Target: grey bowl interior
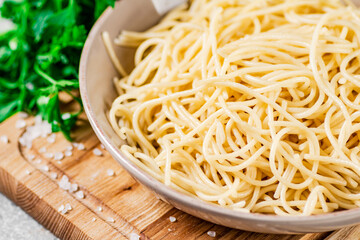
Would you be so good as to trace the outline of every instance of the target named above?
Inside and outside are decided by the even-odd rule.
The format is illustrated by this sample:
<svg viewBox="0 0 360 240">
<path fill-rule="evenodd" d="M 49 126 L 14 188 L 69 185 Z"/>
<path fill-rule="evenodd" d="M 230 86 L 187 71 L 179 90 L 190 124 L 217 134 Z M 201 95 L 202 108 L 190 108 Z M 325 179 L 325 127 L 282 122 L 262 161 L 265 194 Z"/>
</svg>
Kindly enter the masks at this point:
<svg viewBox="0 0 360 240">
<path fill-rule="evenodd" d="M 182 194 L 166 186 L 149 175 L 130 161 L 119 151 L 118 146 L 122 143 L 111 127 L 106 117 L 107 110 L 116 96 L 112 80 L 117 73 L 110 60 L 101 39 L 102 31 L 108 31 L 112 39 L 124 29 L 142 31 L 154 25 L 160 18 L 149 0 L 123 0 L 116 3 L 115 9 L 108 8 L 98 20 L 91 31 L 85 44 L 81 58 L 80 67 L 80 89 L 86 113 L 95 132 L 100 140 L 111 154 L 134 178 L 157 194 L 165 201 L 183 211 L 203 219 L 226 226 L 239 229 L 267 233 L 303 233 L 328 231 L 355 224 L 360 223 L 360 209 L 345 210 L 327 214 L 303 217 L 299 216 L 290 217 L 239 212 L 206 203 L 193 197 Z M 134 50 L 116 47 L 117 55 L 126 69 L 131 70 Z"/>
</svg>

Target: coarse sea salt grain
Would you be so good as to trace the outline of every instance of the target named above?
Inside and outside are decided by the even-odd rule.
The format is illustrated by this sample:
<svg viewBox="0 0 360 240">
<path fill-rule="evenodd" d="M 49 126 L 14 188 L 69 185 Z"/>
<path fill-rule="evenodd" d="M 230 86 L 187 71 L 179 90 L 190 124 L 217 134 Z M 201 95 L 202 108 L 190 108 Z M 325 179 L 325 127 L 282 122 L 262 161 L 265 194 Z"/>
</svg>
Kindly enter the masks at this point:
<svg viewBox="0 0 360 240">
<path fill-rule="evenodd" d="M 107 171 L 107 175 L 110 176 L 114 176 L 115 173 L 114 172 L 112 169 L 108 169 Z"/>
<path fill-rule="evenodd" d="M 139 235 L 135 233 L 131 233 L 130 236 L 130 240 L 139 240 L 140 238 L 140 236 Z"/>
<path fill-rule="evenodd" d="M 99 206 L 98 208 L 97 206 L 97 211 L 99 212 L 103 212 L 101 211 L 103 210 L 101 206 Z"/>
<path fill-rule="evenodd" d="M 44 165 L 40 167 L 40 169 L 46 172 L 50 171 L 49 170 L 49 167 L 46 165 Z"/>
<path fill-rule="evenodd" d="M 93 150 L 93 154 L 97 156 L 102 156 L 103 154 L 100 149 L 96 148 L 94 149 Z"/>
<path fill-rule="evenodd" d="M 25 173 L 28 175 L 32 174 L 31 173 L 31 171 L 27 169 L 26 168 Z"/>
<path fill-rule="evenodd" d="M 64 158 L 64 154 L 61 152 L 56 152 L 54 155 L 54 160 L 62 160 Z"/>
<path fill-rule="evenodd" d="M 34 161 L 36 164 L 39 164 L 43 161 L 40 159 L 38 159 Z"/>
<path fill-rule="evenodd" d="M 65 175 L 64 174 L 58 183 L 59 187 L 64 190 L 69 190 L 71 187 L 71 183 L 69 181 L 68 177 Z"/>
<path fill-rule="evenodd" d="M 70 145 L 66 147 L 66 151 L 72 151 L 73 150 L 73 146 L 71 145 Z"/>
<path fill-rule="evenodd" d="M 83 199 L 84 198 L 84 194 L 83 191 L 79 191 L 75 193 L 76 197 L 79 199 Z"/>
<path fill-rule="evenodd" d="M 65 156 L 68 157 L 72 156 L 72 151 L 70 150 L 66 150 L 64 153 Z"/>
<path fill-rule="evenodd" d="M 65 206 L 63 204 L 61 205 L 60 206 L 58 209 L 59 212 L 63 212 L 65 210 Z"/>
<path fill-rule="evenodd" d="M 77 145 L 77 149 L 80 150 L 85 150 L 85 148 L 84 144 L 80 143 Z"/>
<path fill-rule="evenodd" d="M 65 214 L 72 210 L 72 208 L 70 204 L 68 203 L 64 205 L 61 205 L 58 209 L 59 212 L 63 214 Z"/>
<path fill-rule="evenodd" d="M 39 153 L 45 153 L 46 151 L 46 147 L 43 147 L 39 149 Z"/>
<path fill-rule="evenodd" d="M 207 234 L 208 235 L 211 237 L 216 237 L 216 232 L 214 231 L 208 231 Z"/>
<path fill-rule="evenodd" d="M 25 147 L 30 148 L 32 147 L 32 143 L 36 138 L 48 136 L 52 131 L 51 125 L 46 121 L 42 121 L 42 120 L 41 116 L 36 116 L 34 125 L 30 126 L 27 126 L 26 130 L 24 133 L 19 139 L 20 144 Z"/>
<path fill-rule="evenodd" d="M 92 219 L 92 222 L 95 222 L 96 220 L 96 218 L 94 216 Z"/>
<path fill-rule="evenodd" d="M 105 146 L 102 144 L 99 146 L 103 149 L 105 149 Z"/>
<path fill-rule="evenodd" d="M 71 184 L 69 191 L 70 193 L 74 192 L 78 190 L 78 185 L 76 183 L 72 183 L 74 184 Z"/>
<path fill-rule="evenodd" d="M 54 154 L 52 153 L 46 153 L 43 155 L 47 158 L 53 158 Z"/>
<path fill-rule="evenodd" d="M 67 119 L 71 118 L 71 114 L 69 113 L 65 113 L 60 117 L 64 120 L 68 120 Z"/>
<path fill-rule="evenodd" d="M 108 219 L 107 217 L 107 222 L 114 223 L 115 221 L 113 218 L 109 217 Z"/>
<path fill-rule="evenodd" d="M 72 210 L 72 208 L 70 204 L 68 203 L 65 205 L 65 209 L 70 210 Z"/>
<path fill-rule="evenodd" d="M 30 160 L 31 161 L 35 159 L 35 155 L 31 154 L 27 155 L 28 160 Z"/>
<path fill-rule="evenodd" d="M 55 134 L 51 134 L 47 139 L 48 142 L 50 143 L 54 143 L 56 139 L 56 135 Z"/>
<path fill-rule="evenodd" d="M 15 127 L 18 129 L 24 128 L 26 125 L 26 124 L 25 120 L 21 119 L 18 119 L 15 124 Z"/>
<path fill-rule="evenodd" d="M 7 136 L 6 135 L 2 135 L 1 137 L 0 135 L 0 141 L 6 144 L 9 143 L 9 140 Z"/>
<path fill-rule="evenodd" d="M 26 88 L 31 91 L 34 89 L 34 85 L 30 82 L 29 82 L 25 84 Z"/>
<path fill-rule="evenodd" d="M 176 222 L 177 219 L 175 217 L 171 216 L 169 218 L 170 222 Z"/>
<path fill-rule="evenodd" d="M 52 172 L 51 174 L 50 172 L 50 178 L 55 179 L 57 179 L 57 175 L 58 176 L 56 172 Z"/>
<path fill-rule="evenodd" d="M 32 144 L 32 142 L 28 142 L 22 137 L 19 138 L 19 142 L 22 146 L 26 146 L 28 149 L 31 148 Z"/>
</svg>

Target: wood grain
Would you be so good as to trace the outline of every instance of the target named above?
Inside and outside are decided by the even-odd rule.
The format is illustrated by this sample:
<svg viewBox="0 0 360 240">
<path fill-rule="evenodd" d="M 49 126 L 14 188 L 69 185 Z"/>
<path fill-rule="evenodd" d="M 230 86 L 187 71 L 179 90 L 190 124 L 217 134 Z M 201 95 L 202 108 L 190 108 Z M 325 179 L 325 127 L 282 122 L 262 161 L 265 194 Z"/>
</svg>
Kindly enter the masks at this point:
<svg viewBox="0 0 360 240">
<path fill-rule="evenodd" d="M 66 157 L 61 161 L 56 161 L 51 158 L 47 158 L 40 150 L 44 146 L 47 152 L 53 153 L 65 150 L 71 144 L 63 138 L 61 134 L 56 134 L 56 143 L 50 143 L 44 138 L 36 139 L 31 149 L 24 148 L 17 142 L 24 130 L 15 129 L 15 123 L 18 119 L 17 115 L 0 124 L 0 135 L 7 135 L 10 140 L 9 144 L 0 143 L 0 192 L 4 194 L 57 236 L 62 239 L 129 239 L 132 233 L 136 233 L 143 239 L 215 239 L 285 240 L 359 239 L 360 227 L 350 227 L 331 233 L 323 233 L 300 235 L 278 235 L 254 233 L 232 229 L 210 223 L 189 215 L 178 210 L 156 198 L 152 193 L 139 184 L 104 150 L 100 148 L 100 144 L 86 121 L 82 121 L 75 133 L 75 140 L 84 144 L 86 149 L 82 151 L 74 148 L 72 157 Z M 80 190 L 84 192 L 85 198 L 81 199 L 77 198 L 75 192 L 71 193 L 60 188 L 58 182 L 63 175 L 67 176 L 71 183 L 77 183 Z M 68 202 L 73 209 L 65 214 L 58 213 L 58 208 Z M 92 151 L 96 147 L 103 151 L 103 156 L 95 156 Z M 206 233 L 210 231 L 216 231 L 216 237 L 212 238 Z M 115 173 L 113 177 L 107 174 L 107 169 L 112 169 Z M 169 220 L 170 215 L 178 219 L 173 224 Z M 27 119 L 27 124 L 31 126 L 33 119 Z M 56 179 L 50 178 L 54 173 L 58 174 Z M 48 172 L 44 166 L 49 167 Z M 34 159 L 28 157 L 34 155 Z"/>
</svg>

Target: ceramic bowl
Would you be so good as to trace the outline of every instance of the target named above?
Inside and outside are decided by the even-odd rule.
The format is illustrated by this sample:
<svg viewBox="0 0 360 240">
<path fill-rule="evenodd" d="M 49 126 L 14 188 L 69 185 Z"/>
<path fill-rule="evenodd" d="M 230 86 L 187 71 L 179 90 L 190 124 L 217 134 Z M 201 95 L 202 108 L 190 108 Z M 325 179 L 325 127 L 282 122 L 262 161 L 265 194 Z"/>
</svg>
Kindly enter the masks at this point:
<svg viewBox="0 0 360 240">
<path fill-rule="evenodd" d="M 327 214 L 308 216 L 281 216 L 250 213 L 245 213 L 224 208 L 211 204 L 175 191 L 152 177 L 134 164 L 121 153 L 119 146 L 123 143 L 115 133 L 108 122 L 106 115 L 112 102 L 117 95 L 114 88 L 112 79 L 117 73 L 108 56 L 101 37 L 102 32 L 107 31 L 113 40 L 123 29 L 142 31 L 156 24 L 160 18 L 149 0 L 122 0 L 117 3 L 114 9 L 108 8 L 101 16 L 93 27 L 87 39 L 82 53 L 80 65 L 80 91 L 86 113 L 91 124 L 99 139 L 114 158 L 138 181 L 157 194 L 160 198 L 185 212 L 211 222 L 233 228 L 251 231 L 267 233 L 303 233 L 328 231 L 360 223 L 360 209 L 345 210 Z M 119 47 L 115 47 L 118 56 L 123 65 L 130 71 L 132 67 L 134 50 Z"/>
</svg>

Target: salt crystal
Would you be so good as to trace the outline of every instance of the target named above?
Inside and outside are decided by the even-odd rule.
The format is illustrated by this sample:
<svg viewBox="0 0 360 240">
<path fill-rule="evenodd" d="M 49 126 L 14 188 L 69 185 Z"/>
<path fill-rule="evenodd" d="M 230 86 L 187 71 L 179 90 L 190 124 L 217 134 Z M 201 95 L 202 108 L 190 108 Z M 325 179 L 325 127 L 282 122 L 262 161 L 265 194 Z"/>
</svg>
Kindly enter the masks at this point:
<svg viewBox="0 0 360 240">
<path fill-rule="evenodd" d="M 54 143 L 56 139 L 56 135 L 55 134 L 51 134 L 47 139 L 48 142 L 50 143 Z"/>
<path fill-rule="evenodd" d="M 58 164 L 62 164 L 62 162 L 61 161 L 57 161 Z"/>
<path fill-rule="evenodd" d="M 40 169 L 46 172 L 50 171 L 49 170 L 49 167 L 46 165 L 44 165 L 40 167 Z"/>
<path fill-rule="evenodd" d="M 75 182 L 74 184 L 71 184 L 69 191 L 70 193 L 74 192 L 78 190 L 78 186 Z"/>
<path fill-rule="evenodd" d="M 211 237 L 216 237 L 216 232 L 214 231 L 208 231 L 207 234 Z"/>
<path fill-rule="evenodd" d="M 47 158 L 53 158 L 54 154 L 52 153 L 46 153 L 43 155 Z"/>
<path fill-rule="evenodd" d="M 61 205 L 58 209 L 59 212 L 61 212 L 65 210 L 65 206 L 63 205 Z"/>
<path fill-rule="evenodd" d="M 25 84 L 26 88 L 31 91 L 34 90 L 34 85 L 30 82 L 29 82 Z"/>
<path fill-rule="evenodd" d="M 28 118 L 29 115 L 25 112 L 20 112 L 19 111 L 18 116 L 23 119 Z"/>
<path fill-rule="evenodd" d="M 58 184 L 61 189 L 65 190 L 69 190 L 71 187 L 71 183 L 69 181 L 68 177 L 65 175 L 64 174 Z"/>
<path fill-rule="evenodd" d="M 57 173 L 56 172 L 52 172 L 51 174 L 50 172 L 50 178 L 55 179 L 57 179 Z"/>
<path fill-rule="evenodd" d="M 70 150 L 66 150 L 64 154 L 67 158 L 68 157 L 72 156 L 72 151 Z"/>
<path fill-rule="evenodd" d="M 71 157 L 72 155 L 72 151 L 65 151 L 65 156 L 67 157 Z"/>
<path fill-rule="evenodd" d="M 2 135 L 1 137 L 0 135 L 0 141 L 6 144 L 9 143 L 9 140 L 7 136 L 6 135 Z"/>
<path fill-rule="evenodd" d="M 139 240 L 140 238 L 140 236 L 139 235 L 135 233 L 131 233 L 130 236 L 130 240 Z"/>
<path fill-rule="evenodd" d="M 45 153 L 46 151 L 46 147 L 43 147 L 39 149 L 39 153 Z"/>
<path fill-rule="evenodd" d="M 36 116 L 35 119 L 35 124 L 31 126 L 27 126 L 25 133 L 19 139 L 20 144 L 25 147 L 30 148 L 32 147 L 32 142 L 37 138 L 41 137 L 45 137 L 51 133 L 52 131 L 51 125 L 46 121 L 42 121 L 41 116 Z M 22 125 L 21 121 L 26 122 L 22 119 L 20 119 L 19 125 Z"/>
<path fill-rule="evenodd" d="M 96 148 L 94 149 L 93 150 L 94 155 L 98 156 L 102 156 L 104 154 L 101 152 L 102 151 L 97 148 Z"/>
<path fill-rule="evenodd" d="M 73 145 L 74 147 L 78 147 L 79 143 L 74 142 Z"/>
<path fill-rule="evenodd" d="M 16 121 L 15 126 L 16 128 L 20 129 L 25 127 L 26 125 L 26 124 L 25 120 L 21 119 L 20 119 Z"/>
<path fill-rule="evenodd" d="M 77 149 L 80 150 L 85 150 L 85 148 L 84 144 L 81 143 L 77 145 Z"/>
<path fill-rule="evenodd" d="M 84 194 L 83 191 L 79 191 L 75 193 L 76 197 L 80 199 L 83 199 L 84 198 Z"/>
<path fill-rule="evenodd" d="M 71 210 L 72 210 L 72 209 L 71 205 L 67 203 L 67 204 L 64 205 L 66 206 L 62 205 L 58 208 L 58 211 L 62 213 L 62 214 L 66 214 L 67 213 Z"/>
<path fill-rule="evenodd" d="M 105 149 L 105 146 L 102 144 L 99 146 L 103 149 Z"/>
<path fill-rule="evenodd" d="M 68 151 L 68 150 L 64 152 L 64 155 L 67 157 L 69 157 L 73 155 L 72 151 Z"/>
<path fill-rule="evenodd" d="M 112 169 L 108 169 L 107 171 L 107 175 L 110 176 L 114 176 L 114 171 Z"/>
<path fill-rule="evenodd" d="M 33 143 L 28 141 L 23 137 L 25 136 L 21 137 L 20 136 L 19 141 L 22 146 L 26 146 L 27 148 L 31 148 L 32 144 Z"/>
<path fill-rule="evenodd" d="M 34 160 L 35 156 L 36 155 L 31 154 L 29 155 L 27 155 L 27 157 L 30 161 Z"/>
<path fill-rule="evenodd" d="M 169 218 L 170 222 L 172 222 L 172 223 L 176 221 L 177 219 L 175 217 L 171 216 Z"/>
<path fill-rule="evenodd" d="M 65 209 L 64 208 L 61 212 L 62 214 L 66 214 L 68 211 Z"/>
<path fill-rule="evenodd" d="M 109 217 L 108 219 L 107 217 L 107 222 L 109 222 L 114 223 L 115 221 L 113 218 Z"/>
<path fill-rule="evenodd" d="M 39 164 L 43 161 L 40 159 L 38 159 L 34 161 L 36 164 Z"/>
<path fill-rule="evenodd" d="M 54 160 L 62 160 L 64 158 L 64 154 L 61 152 L 56 152 L 54 155 Z"/>
<path fill-rule="evenodd" d="M 67 152 L 68 151 L 72 151 L 73 150 L 73 146 L 71 145 L 70 145 L 66 147 Z"/>
<path fill-rule="evenodd" d="M 70 210 L 72 210 L 72 208 L 70 204 L 68 203 L 65 205 L 65 209 Z"/>
<path fill-rule="evenodd" d="M 71 118 L 71 114 L 69 113 L 64 113 L 61 118 L 64 120 Z"/>
<path fill-rule="evenodd" d="M 41 115 L 37 115 L 36 117 L 35 115 L 35 125 L 42 123 L 42 119 Z"/>
<path fill-rule="evenodd" d="M 24 137 L 27 135 L 23 135 L 23 136 L 19 138 L 19 141 L 21 145 L 28 148 L 29 150 L 32 146 L 32 140 L 30 140 Z"/>
<path fill-rule="evenodd" d="M 97 211 L 102 212 L 102 210 L 103 210 L 101 206 L 100 205 L 97 209 Z"/>
<path fill-rule="evenodd" d="M 67 207 L 62 204 L 58 209 L 58 210 L 61 214 L 65 214 L 70 210 L 72 209 L 67 209 Z"/>
<path fill-rule="evenodd" d="M 28 175 L 32 174 L 30 173 L 32 172 L 27 169 L 25 171 L 25 173 Z"/>
<path fill-rule="evenodd" d="M 96 220 L 95 216 L 93 219 L 92 217 L 92 222 L 95 222 Z"/>
</svg>

